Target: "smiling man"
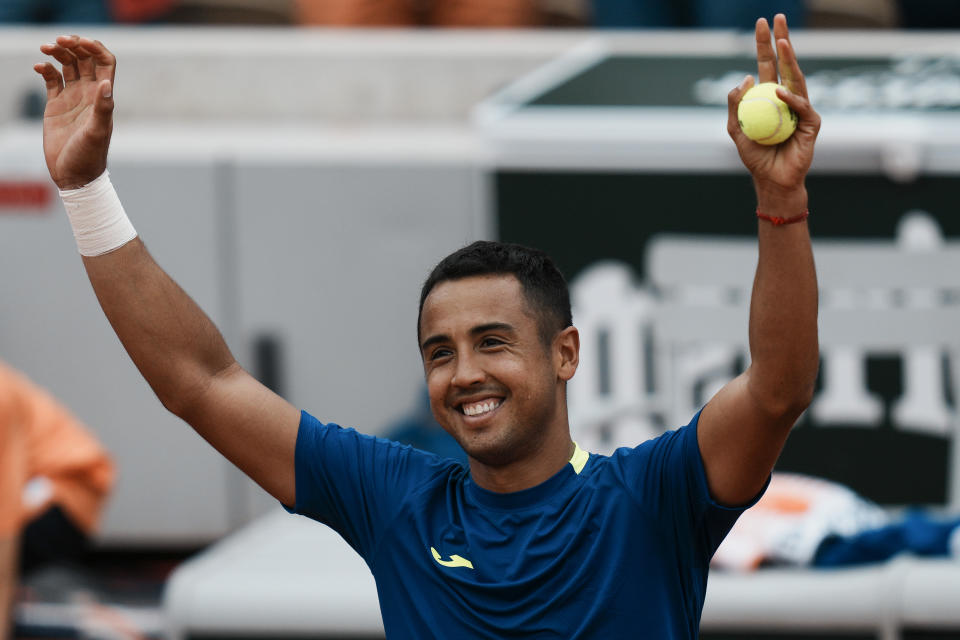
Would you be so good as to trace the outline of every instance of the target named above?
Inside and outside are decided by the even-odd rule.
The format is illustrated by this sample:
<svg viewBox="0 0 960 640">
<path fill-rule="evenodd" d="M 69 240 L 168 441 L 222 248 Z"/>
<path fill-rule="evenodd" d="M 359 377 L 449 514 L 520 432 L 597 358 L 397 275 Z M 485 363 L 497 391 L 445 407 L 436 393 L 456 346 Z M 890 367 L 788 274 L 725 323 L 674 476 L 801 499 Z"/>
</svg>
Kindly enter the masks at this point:
<svg viewBox="0 0 960 640">
<path fill-rule="evenodd" d="M 548 479 L 573 454 L 566 409 L 565 382 L 573 376 L 578 363 L 579 343 L 576 329 L 572 325 L 569 297 L 563 277 L 546 254 L 522 246 L 479 241 L 447 257 L 434 270 L 423 287 L 418 331 L 433 415 L 478 465 L 472 466 L 474 482 L 499 492 L 512 492 L 532 487 Z"/>
<path fill-rule="evenodd" d="M 589 455 L 570 440 L 565 387 L 577 369 L 580 348 L 565 281 L 548 256 L 535 249 L 489 242 L 476 243 L 445 258 L 428 277 L 421 296 L 418 337 L 433 415 L 468 453 L 469 466 L 319 421 L 269 391 L 238 365 L 210 320 L 151 258 L 123 210 L 105 172 L 112 120 L 115 59 L 101 43 L 72 35 L 40 48 L 62 65 L 37 64 L 49 93 L 44 122 L 44 150 L 50 174 L 60 189 L 87 272 L 104 311 L 127 350 L 162 402 L 288 508 L 331 526 L 364 558 L 376 578 L 386 632 L 393 638 L 696 638 L 711 555 L 740 513 L 761 493 L 791 427 L 810 400 L 817 368 L 816 283 L 808 230 L 805 180 L 819 126 L 781 14 L 774 21 L 774 43 L 765 19 L 756 24 L 759 81 L 783 81 L 781 96 L 800 117 L 796 134 L 778 147 L 765 147 L 745 139 L 736 122 L 736 106 L 754 80 L 749 77 L 729 94 L 728 130 L 757 187 L 759 258 L 750 313 L 751 365 L 725 387 L 686 426 L 610 456 Z"/>
</svg>

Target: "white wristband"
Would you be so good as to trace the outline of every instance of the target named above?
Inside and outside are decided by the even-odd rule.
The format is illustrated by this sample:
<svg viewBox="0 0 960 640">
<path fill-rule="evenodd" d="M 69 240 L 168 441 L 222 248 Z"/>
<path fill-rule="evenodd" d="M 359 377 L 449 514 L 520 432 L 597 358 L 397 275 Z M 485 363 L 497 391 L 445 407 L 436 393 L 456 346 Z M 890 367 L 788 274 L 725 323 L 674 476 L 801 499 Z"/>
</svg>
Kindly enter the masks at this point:
<svg viewBox="0 0 960 640">
<path fill-rule="evenodd" d="M 137 234 L 126 214 L 109 178 L 109 172 L 105 170 L 102 175 L 88 184 L 77 189 L 63 190 L 59 192 L 71 225 L 80 255 L 90 257 L 99 256 L 119 248 L 135 238 Z"/>
</svg>

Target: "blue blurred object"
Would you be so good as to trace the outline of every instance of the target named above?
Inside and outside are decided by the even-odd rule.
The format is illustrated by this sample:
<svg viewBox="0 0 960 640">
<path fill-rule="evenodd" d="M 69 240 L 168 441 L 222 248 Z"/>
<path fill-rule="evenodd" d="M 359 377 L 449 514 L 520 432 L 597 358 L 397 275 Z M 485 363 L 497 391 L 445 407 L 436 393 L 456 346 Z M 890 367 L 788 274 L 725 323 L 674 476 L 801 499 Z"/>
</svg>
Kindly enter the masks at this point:
<svg viewBox="0 0 960 640">
<path fill-rule="evenodd" d="M 108 4 L 108 0 L 1 0 L 0 5 L 0 23 L 56 23 L 85 24 L 108 23 L 112 21 Z"/>
<path fill-rule="evenodd" d="M 593 25 L 602 28 L 659 27 L 691 27 L 752 29 L 758 17 L 765 17 L 771 22 L 775 13 L 785 13 L 791 28 L 803 27 L 807 20 L 804 0 L 725 0 L 721 2 L 710 0 L 593 0 Z"/>
<path fill-rule="evenodd" d="M 684 21 L 680 9 L 676 4 L 663 0 L 593 0 L 593 24 L 600 28 L 655 27 L 673 27 Z"/>
<path fill-rule="evenodd" d="M 429 396 L 425 387 L 419 395 L 415 409 L 409 414 L 390 426 L 384 435 L 388 438 L 446 458 L 456 460 L 466 465 L 468 461 L 467 455 L 452 436 L 447 433 L 435 420 L 430 409 Z"/>
<path fill-rule="evenodd" d="M 910 553 L 920 556 L 947 556 L 951 554 L 950 540 L 960 525 L 960 517 L 942 521 L 920 512 L 911 512 L 901 520 L 883 527 L 867 530 L 852 536 L 829 536 L 820 543 L 813 560 L 813 566 L 824 568 L 858 565 L 885 561 L 900 553 Z"/>
</svg>

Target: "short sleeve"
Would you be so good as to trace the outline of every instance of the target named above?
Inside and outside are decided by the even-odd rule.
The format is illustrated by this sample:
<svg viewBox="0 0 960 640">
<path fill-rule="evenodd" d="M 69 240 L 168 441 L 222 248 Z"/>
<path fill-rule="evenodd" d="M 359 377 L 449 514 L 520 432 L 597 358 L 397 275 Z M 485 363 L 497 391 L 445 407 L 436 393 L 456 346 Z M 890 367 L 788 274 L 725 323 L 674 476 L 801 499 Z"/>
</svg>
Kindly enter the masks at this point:
<svg viewBox="0 0 960 640">
<path fill-rule="evenodd" d="M 763 490 L 748 504 L 737 507 L 730 507 L 719 504 L 711 498 L 697 438 L 698 412 L 688 425 L 666 433 L 633 449 L 619 449 L 614 457 L 627 487 L 643 510 L 647 510 L 664 529 L 664 533 L 682 544 L 693 545 L 701 561 L 707 563 L 741 514 L 761 497 Z"/>
<path fill-rule="evenodd" d="M 333 528 L 367 561 L 372 556 L 381 532 L 395 514 L 404 497 L 421 485 L 450 472 L 458 463 L 388 440 L 367 435 L 332 424 L 323 424 L 305 411 L 301 413 L 295 455 L 296 504 L 289 511 L 309 517 Z"/>
</svg>

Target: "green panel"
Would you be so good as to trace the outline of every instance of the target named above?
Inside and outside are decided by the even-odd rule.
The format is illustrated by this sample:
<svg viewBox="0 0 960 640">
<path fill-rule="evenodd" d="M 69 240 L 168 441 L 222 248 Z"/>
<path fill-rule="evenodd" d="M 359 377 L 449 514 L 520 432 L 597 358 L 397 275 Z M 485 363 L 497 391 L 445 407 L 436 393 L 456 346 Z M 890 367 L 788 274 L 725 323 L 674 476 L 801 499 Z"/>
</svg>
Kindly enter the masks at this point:
<svg viewBox="0 0 960 640">
<path fill-rule="evenodd" d="M 611 56 L 563 81 L 529 102 L 528 106 L 564 106 L 568 107 L 601 106 L 637 107 L 700 106 L 693 94 L 693 88 L 697 81 L 707 78 L 716 78 L 732 72 L 757 73 L 756 59 L 748 56 Z M 806 77 L 822 72 L 835 82 L 845 76 L 858 76 L 869 82 L 878 82 L 881 77 L 888 81 L 890 75 L 897 75 L 894 69 L 895 62 L 889 58 L 836 58 L 816 57 L 801 60 Z"/>
<path fill-rule="evenodd" d="M 587 265 L 602 257 L 622 260 L 633 265 L 639 276 L 643 274 L 643 246 L 653 234 L 664 232 L 691 232 L 724 235 L 754 235 L 756 231 L 754 191 L 748 175 L 501 171 L 496 176 L 496 202 L 500 239 L 539 247 L 557 258 L 567 278 L 572 278 Z M 921 209 L 936 217 L 946 236 L 960 236 L 960 216 L 955 215 L 960 180 L 953 177 L 925 177 L 904 186 L 877 175 L 810 175 L 807 180 L 810 197 L 810 229 L 815 237 L 864 238 L 893 238 L 898 219 L 908 210 Z"/>
</svg>

